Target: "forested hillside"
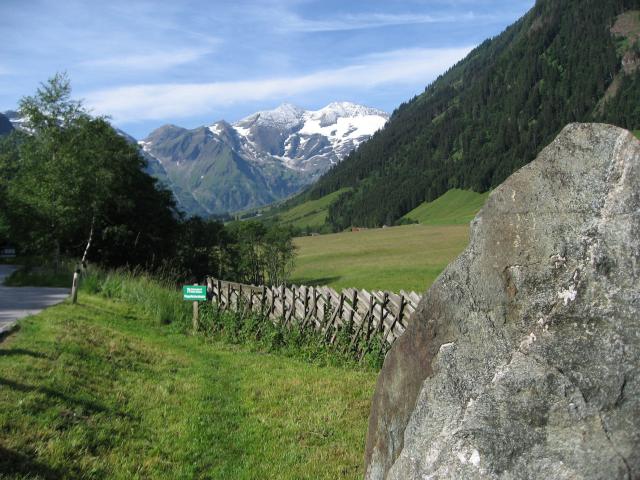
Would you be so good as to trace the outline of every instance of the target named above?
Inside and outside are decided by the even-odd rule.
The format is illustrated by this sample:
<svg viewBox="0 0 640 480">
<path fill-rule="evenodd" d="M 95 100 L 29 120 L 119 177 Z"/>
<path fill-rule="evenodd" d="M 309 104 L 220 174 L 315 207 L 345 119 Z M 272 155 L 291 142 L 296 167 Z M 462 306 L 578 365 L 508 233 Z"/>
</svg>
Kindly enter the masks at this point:
<svg viewBox="0 0 640 480">
<path fill-rule="evenodd" d="M 640 86 L 638 33 L 640 0 L 539 0 L 531 11 L 499 36 L 486 41 L 419 95 L 397 109 L 385 128 L 325 175 L 305 194 L 304 199 L 315 199 L 344 188 L 349 188 L 330 209 L 328 221 L 338 230 L 352 225 L 377 226 L 395 221 L 425 201 L 433 200 L 454 187 L 484 192 L 499 184 L 516 169 L 531 161 L 541 149 L 549 143 L 566 124 L 577 121 L 603 121 L 634 130 L 640 126 Z M 626 11 L 623 23 L 618 17 Z"/>
</svg>

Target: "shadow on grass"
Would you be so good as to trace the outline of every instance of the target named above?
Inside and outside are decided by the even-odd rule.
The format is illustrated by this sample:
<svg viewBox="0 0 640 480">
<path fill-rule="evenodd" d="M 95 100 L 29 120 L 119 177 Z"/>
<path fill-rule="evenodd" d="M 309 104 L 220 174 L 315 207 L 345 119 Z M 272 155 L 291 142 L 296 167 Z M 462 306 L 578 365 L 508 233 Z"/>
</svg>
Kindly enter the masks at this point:
<svg viewBox="0 0 640 480">
<path fill-rule="evenodd" d="M 88 400 L 84 400 L 76 399 L 54 390 L 46 387 L 36 387 L 22 384 L 11 380 L 5 379 L 0 377 L 0 386 L 5 387 L 24 393 L 30 393 L 35 392 L 44 394 L 48 397 L 57 399 L 72 405 L 83 408 L 84 411 L 88 413 L 109 413 L 113 415 L 119 415 L 128 417 L 128 415 L 119 414 L 95 402 Z"/>
<path fill-rule="evenodd" d="M 20 328 L 19 324 L 14 324 L 12 327 L 0 332 L 0 343 L 2 343 L 6 338 L 20 330 Z"/>
<path fill-rule="evenodd" d="M 27 455 L 11 450 L 7 449 L 0 445 L 0 476 L 7 474 L 9 478 L 13 478 L 17 475 L 23 475 L 27 478 L 57 479 L 66 477 L 66 472 L 51 467 L 43 463 L 39 462 Z"/>
<path fill-rule="evenodd" d="M 327 285 L 331 283 L 339 281 L 343 277 L 339 276 L 332 276 L 334 277 L 311 278 L 304 278 L 306 277 L 291 279 L 291 283 L 298 285 L 311 286 L 315 287 L 316 286 L 322 286 Z"/>
<path fill-rule="evenodd" d="M 49 358 L 44 354 L 42 353 L 20 348 L 14 348 L 10 349 L 0 349 L 0 357 L 6 356 L 10 356 L 23 355 L 32 357 L 37 358 Z"/>
</svg>

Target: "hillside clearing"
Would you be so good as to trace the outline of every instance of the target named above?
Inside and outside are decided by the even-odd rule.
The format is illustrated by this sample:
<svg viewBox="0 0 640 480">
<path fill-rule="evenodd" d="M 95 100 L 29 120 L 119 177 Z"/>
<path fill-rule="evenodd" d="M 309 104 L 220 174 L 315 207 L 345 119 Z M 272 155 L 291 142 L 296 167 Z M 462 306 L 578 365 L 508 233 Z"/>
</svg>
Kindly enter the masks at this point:
<svg viewBox="0 0 640 480">
<path fill-rule="evenodd" d="M 279 225 L 291 227 L 301 230 L 308 228 L 318 231 L 324 227 L 326 223 L 329 208 L 338 198 L 341 195 L 349 190 L 349 188 L 344 188 L 315 200 L 309 200 L 305 202 L 287 209 L 281 207 L 266 211 L 263 218 L 268 219 L 277 217 Z"/>
<path fill-rule="evenodd" d="M 468 224 L 475 216 L 484 204 L 490 192 L 480 194 L 472 191 L 456 189 L 452 189 L 433 201 L 424 203 L 402 217 L 402 218 L 414 220 L 426 225 L 457 225 Z"/>
<path fill-rule="evenodd" d="M 409 225 L 397 227 L 346 232 L 336 234 L 295 238 L 295 242 L 298 252 L 295 269 L 291 282 L 295 284 L 328 285 L 337 289 L 352 287 L 359 288 L 398 291 L 402 289 L 423 292 L 435 279 L 446 266 L 461 253 L 468 243 L 469 227 L 465 225 L 429 226 L 424 225 Z"/>
<path fill-rule="evenodd" d="M 0 478 L 122 478 L 234 478 L 315 479 L 362 478 L 361 464 L 370 398 L 375 380 L 375 372 L 316 366 L 292 359 L 234 348 L 200 338 L 186 336 L 171 325 L 160 325 L 131 306 L 84 294 L 78 307 L 64 304 L 22 321 L 20 329 L 0 344 Z"/>
<path fill-rule="evenodd" d="M 310 227 L 320 227 L 326 223 L 329 206 L 336 201 L 340 195 L 341 195 L 350 189 L 344 188 L 316 200 L 310 200 L 294 207 L 286 211 L 279 215 L 280 220 L 283 224 L 301 228 Z"/>
</svg>

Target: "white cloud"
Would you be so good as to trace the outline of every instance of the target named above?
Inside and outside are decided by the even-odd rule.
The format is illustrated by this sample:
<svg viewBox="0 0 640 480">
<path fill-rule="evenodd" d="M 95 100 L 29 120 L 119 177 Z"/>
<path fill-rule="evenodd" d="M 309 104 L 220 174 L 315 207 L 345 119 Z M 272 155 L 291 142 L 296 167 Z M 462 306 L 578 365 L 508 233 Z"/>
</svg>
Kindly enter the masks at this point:
<svg viewBox="0 0 640 480">
<path fill-rule="evenodd" d="M 170 51 L 158 51 L 146 53 L 113 56 L 104 58 L 94 59 L 82 62 L 83 66 L 118 70 L 122 69 L 142 71 L 161 71 L 170 69 L 177 66 L 195 62 L 213 51 L 211 48 L 189 48 L 185 49 Z"/>
<path fill-rule="evenodd" d="M 355 30 L 392 26 L 443 23 L 449 23 L 465 21 L 492 20 L 495 16 L 479 15 L 471 12 L 446 15 L 410 14 L 388 14 L 380 13 L 356 15 L 344 15 L 339 18 L 318 20 L 304 18 L 294 14 L 290 13 L 281 17 L 281 29 L 286 31 L 309 32 L 325 32 Z"/>
<path fill-rule="evenodd" d="M 85 95 L 86 103 L 95 113 L 109 115 L 117 122 L 126 123 L 145 120 L 173 119 L 212 113 L 220 107 L 260 100 L 273 99 L 275 103 L 291 96 L 325 89 L 338 90 L 342 88 L 372 88 L 387 84 L 417 84 L 425 85 L 468 53 L 472 47 L 441 49 L 413 49 L 384 52 L 365 57 L 355 64 L 334 70 L 325 70 L 303 75 L 231 82 L 168 84 L 146 84 L 120 87 L 92 92 Z"/>
</svg>

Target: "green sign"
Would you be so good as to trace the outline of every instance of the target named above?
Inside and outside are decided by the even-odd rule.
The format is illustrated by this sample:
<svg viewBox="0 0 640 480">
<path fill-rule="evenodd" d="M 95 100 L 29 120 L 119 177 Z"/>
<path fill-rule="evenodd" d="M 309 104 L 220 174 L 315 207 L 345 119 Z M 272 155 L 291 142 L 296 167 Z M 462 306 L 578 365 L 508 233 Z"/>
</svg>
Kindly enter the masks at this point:
<svg viewBox="0 0 640 480">
<path fill-rule="evenodd" d="M 207 286 L 189 285 L 187 286 L 183 286 L 183 300 L 198 301 L 207 301 Z"/>
</svg>

